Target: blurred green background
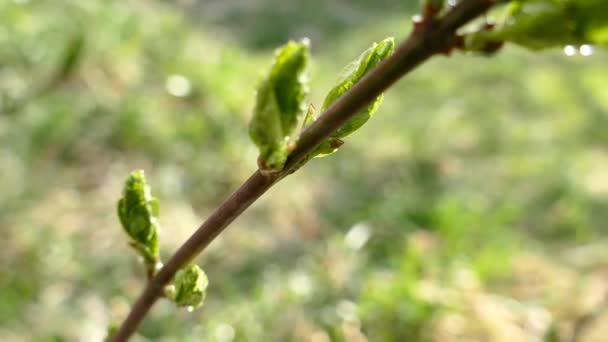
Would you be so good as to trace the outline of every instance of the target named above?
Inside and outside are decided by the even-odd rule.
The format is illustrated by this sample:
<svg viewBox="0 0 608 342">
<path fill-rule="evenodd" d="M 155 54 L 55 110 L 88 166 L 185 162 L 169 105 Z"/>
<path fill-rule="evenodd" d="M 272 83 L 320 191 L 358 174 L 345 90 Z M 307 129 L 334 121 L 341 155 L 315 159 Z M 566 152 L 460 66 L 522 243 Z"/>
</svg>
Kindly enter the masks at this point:
<svg viewBox="0 0 608 342">
<path fill-rule="evenodd" d="M 377 115 L 333 156 L 315 160 L 271 190 L 227 230 L 197 261 L 210 276 L 206 305 L 191 314 L 161 300 L 143 324 L 135 341 L 546 341 L 556 335 L 562 340 L 605 341 L 607 330 L 608 261 L 606 226 L 608 215 L 608 54 L 597 51 L 591 56 L 565 56 L 561 50 L 535 54 L 509 46 L 493 59 L 459 54 L 434 59 L 390 89 Z M 290 38 L 310 37 L 313 49 L 312 102 L 318 106 L 342 67 L 372 43 L 387 36 L 406 37 L 417 1 L 315 0 L 292 2 L 276 0 L 225 1 L 7 0 L 0 1 L 0 248 L 0 341 L 101 341 L 109 324 L 121 321 L 144 285 L 144 269 L 128 246 L 114 211 L 124 180 L 131 169 L 144 169 L 161 204 L 161 252 L 165 260 L 221 201 L 254 171 L 257 151 L 246 134 L 257 81 L 272 59 L 272 50 Z M 83 42 L 78 64 L 64 66 L 67 56 L 77 50 Z"/>
</svg>

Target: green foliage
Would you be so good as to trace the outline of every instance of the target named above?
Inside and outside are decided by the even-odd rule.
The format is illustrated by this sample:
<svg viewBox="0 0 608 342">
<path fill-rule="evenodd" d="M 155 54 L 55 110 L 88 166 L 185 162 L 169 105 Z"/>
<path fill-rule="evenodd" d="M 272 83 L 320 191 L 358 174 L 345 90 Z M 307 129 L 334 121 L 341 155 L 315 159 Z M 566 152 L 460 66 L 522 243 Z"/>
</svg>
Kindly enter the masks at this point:
<svg viewBox="0 0 608 342">
<path fill-rule="evenodd" d="M 347 65 L 342 71 L 334 87 L 328 92 L 323 102 L 321 110 L 323 112 L 333 103 L 349 90 L 380 62 L 392 54 L 395 45 L 394 38 L 390 37 L 378 43 L 374 43 L 371 47 L 366 50 L 356 59 Z M 339 139 L 347 136 L 355 131 L 365 124 L 378 108 L 384 98 L 382 93 L 365 109 L 356 114 L 316 150 L 314 154 L 318 157 L 325 156 L 335 152 L 340 145 Z"/>
<path fill-rule="evenodd" d="M 84 50 L 85 46 L 85 38 L 81 32 L 69 41 L 66 47 L 56 72 L 55 79 L 59 80 L 67 78 L 78 66 L 78 64 L 83 57 Z"/>
<path fill-rule="evenodd" d="M 404 247 L 403 255 L 397 259 L 393 268 L 394 272 L 389 279 L 371 276 L 367 283 L 361 299 L 362 307 L 362 317 L 366 323 L 369 335 L 374 340 L 396 340 L 403 341 L 407 340 L 418 341 L 424 340 L 425 329 L 428 329 L 427 324 L 438 307 L 432 303 L 426 301 L 418 295 L 418 287 L 424 276 L 424 271 L 435 261 L 425 255 L 423 250 L 410 241 Z"/>
<path fill-rule="evenodd" d="M 257 90 L 254 113 L 249 126 L 250 137 L 258 147 L 260 152 L 258 161 L 262 170 L 278 171 L 282 169 L 288 154 L 288 145 L 298 123 L 306 109 L 306 96 L 308 92 L 308 75 L 309 45 L 308 40 L 300 42 L 290 42 L 275 51 L 275 57 L 267 77 L 262 81 Z"/>
<path fill-rule="evenodd" d="M 131 239 L 131 244 L 141 255 L 146 260 L 148 276 L 153 276 L 156 270 L 156 266 L 159 261 L 158 221 L 159 211 L 159 200 L 152 196 L 150 187 L 146 182 L 143 170 L 137 170 L 130 173 L 125 184 L 122 197 L 118 203 L 118 216 L 124 229 Z M 167 287 L 165 292 L 168 298 L 175 302 L 177 306 L 197 308 L 202 305 L 205 297 L 208 280 L 203 270 L 195 264 L 190 264 L 177 272 L 173 284 Z"/>
<path fill-rule="evenodd" d="M 323 102 L 321 110 L 323 112 L 334 102 L 349 90 L 367 74 L 371 70 L 384 59 L 392 54 L 395 45 L 394 38 L 390 37 L 378 43 L 374 43 L 371 47 L 362 53 L 358 58 L 347 65 L 342 71 L 336 84 L 327 94 Z M 383 95 L 380 95 L 365 109 L 358 113 L 342 127 L 331 136 L 336 138 L 343 138 L 360 128 L 374 113 L 382 101 Z"/>
<path fill-rule="evenodd" d="M 171 299 L 175 302 L 177 306 L 197 308 L 202 306 L 206 295 L 206 291 L 208 284 L 208 278 L 202 269 L 195 264 L 190 264 L 182 269 L 176 274 L 174 282 L 174 292 Z"/>
<path fill-rule="evenodd" d="M 547 316 L 566 334 L 580 311 L 569 305 L 604 295 L 596 290 L 572 290 L 579 281 L 597 276 L 603 282 L 607 262 L 605 234 L 608 162 L 608 111 L 606 53 L 600 49 L 589 58 L 567 57 L 559 50 L 532 54 L 506 46 L 498 58 L 487 60 L 458 55 L 433 60 L 394 86 L 382 101 L 382 120 L 369 120 L 366 128 L 348 137 L 349 151 L 322 163 L 314 163 L 274 189 L 206 251 L 205 266 L 214 295 L 206 297 L 203 309 L 190 313 L 160 303 L 139 329 L 140 339 L 198 341 L 234 336 L 234 341 L 356 340 L 360 339 L 398 341 L 422 331 L 441 340 L 489 341 L 491 333 L 523 331 L 525 337 L 510 340 L 542 340 Z M 0 91 L 9 99 L 46 80 L 59 65 L 66 47 L 75 35 L 73 20 L 82 21 L 86 50 L 71 78 L 47 95 L 30 101 L 16 116 L 0 116 L 0 237 L 7 246 L 0 255 L 0 341 L 102 340 L 109 320 L 120 321 L 144 284 L 138 265 L 124 261 L 129 252 L 122 229 L 116 229 L 115 199 L 129 170 L 145 166 L 148 180 L 154 179 L 154 195 L 163 199 L 163 214 L 171 224 L 171 234 L 163 234 L 163 250 L 174 251 L 209 212 L 249 175 L 256 154 L 245 128 L 250 117 L 257 72 L 268 67 L 268 48 L 304 34 L 314 37 L 315 53 L 311 98 L 318 104 L 333 85 L 335 72 L 361 52 L 361 45 L 390 33 L 410 30 L 403 1 L 329 1 L 191 2 L 37 0 L 33 1 L 0 1 L 0 62 Z M 479 287 L 469 290 L 448 279 L 462 264 L 479 279 Z M 192 88 L 181 98 L 167 91 L 166 82 L 171 75 L 182 75 Z M 360 222 L 368 227 L 369 239 L 356 251 L 345 243 Z M 423 232 L 439 244 L 414 254 L 409 240 Z M 440 292 L 435 302 L 417 291 L 429 283 Z M 354 316 L 340 316 L 343 299 L 354 303 Z M 512 204 L 519 208 L 509 219 L 496 217 Z M 606 337 L 606 324 L 597 323 L 590 330 Z M 502 299 L 483 306 L 487 298 Z"/>
<path fill-rule="evenodd" d="M 118 215 L 121 223 L 125 231 L 131 239 L 133 247 L 138 251 L 148 264 L 155 264 L 158 259 L 159 245 L 158 236 L 159 222 L 158 224 L 159 207 L 159 203 L 157 199 L 152 197 L 150 187 L 146 182 L 143 170 L 138 170 L 130 173 L 125 184 L 123 192 L 123 196 L 118 202 Z"/>
<path fill-rule="evenodd" d="M 537 50 L 568 45 L 578 45 L 587 44 L 608 45 L 608 2 L 601 0 L 516 0 L 510 2 L 503 20 L 495 30 L 483 30 L 470 35 L 466 38 L 468 50 L 476 51 L 489 41 L 511 42 L 527 48 Z"/>
</svg>

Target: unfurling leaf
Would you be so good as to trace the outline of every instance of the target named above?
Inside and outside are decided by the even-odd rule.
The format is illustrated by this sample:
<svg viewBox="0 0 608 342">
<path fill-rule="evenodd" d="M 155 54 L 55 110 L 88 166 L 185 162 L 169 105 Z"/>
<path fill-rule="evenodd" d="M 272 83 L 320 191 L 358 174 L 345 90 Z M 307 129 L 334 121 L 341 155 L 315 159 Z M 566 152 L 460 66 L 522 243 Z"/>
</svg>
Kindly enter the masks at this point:
<svg viewBox="0 0 608 342">
<path fill-rule="evenodd" d="M 328 92 L 323 103 L 321 111 L 325 111 L 328 107 L 354 86 L 358 82 L 371 70 L 384 59 L 392 54 L 395 45 L 393 37 L 385 39 L 379 43 L 375 43 L 355 60 L 346 66 L 341 73 L 336 85 Z M 339 129 L 326 141 L 319 146 L 314 154 L 318 157 L 324 156 L 335 152 L 342 143 L 340 139 L 350 134 L 358 129 L 365 124 L 378 108 L 382 101 L 383 95 L 381 94 L 366 108 L 358 113 Z"/>
<path fill-rule="evenodd" d="M 608 1 L 604 0 L 515 0 L 511 3 L 504 21 L 493 30 L 475 32 L 465 36 L 465 49 L 472 51 L 477 51 L 479 47 L 491 42 L 510 42 L 534 50 L 573 45 L 593 44 L 608 45 Z"/>
<path fill-rule="evenodd" d="M 202 269 L 195 264 L 191 264 L 177 272 L 174 282 L 174 288 L 171 299 L 175 302 L 177 306 L 184 307 L 190 307 L 195 308 L 199 307 L 203 304 L 206 294 L 206 289 L 208 285 L 208 278 Z"/>
<path fill-rule="evenodd" d="M 362 53 L 359 57 L 344 68 L 340 76 L 336 85 L 328 92 L 323 103 L 321 111 L 325 111 L 329 106 L 349 90 L 367 74 L 373 68 L 392 53 L 394 49 L 394 38 L 387 38 L 378 44 L 374 43 L 371 47 Z M 331 136 L 338 137 L 344 137 L 351 133 L 363 125 L 371 116 L 378 107 L 382 100 L 382 94 L 376 100 L 365 109 L 358 113 L 336 132 Z"/>
<path fill-rule="evenodd" d="M 158 228 L 159 230 L 158 218 L 159 204 L 157 199 L 151 196 L 150 188 L 145 179 L 143 170 L 138 170 L 130 173 L 125 184 L 123 192 L 123 196 L 118 203 L 118 215 L 121 223 L 125 231 L 131 239 L 132 245 L 142 256 L 148 264 L 154 264 L 158 259 Z"/>
<path fill-rule="evenodd" d="M 300 42 L 291 41 L 276 51 L 274 61 L 268 74 L 258 87 L 256 97 L 256 102 L 252 119 L 249 126 L 249 133 L 252 140 L 258 147 L 260 152 L 258 162 L 261 169 L 268 171 L 280 171 L 283 167 L 288 155 L 288 146 L 298 122 L 306 109 L 306 97 L 308 93 L 308 78 L 309 45 L 307 40 Z"/>
</svg>

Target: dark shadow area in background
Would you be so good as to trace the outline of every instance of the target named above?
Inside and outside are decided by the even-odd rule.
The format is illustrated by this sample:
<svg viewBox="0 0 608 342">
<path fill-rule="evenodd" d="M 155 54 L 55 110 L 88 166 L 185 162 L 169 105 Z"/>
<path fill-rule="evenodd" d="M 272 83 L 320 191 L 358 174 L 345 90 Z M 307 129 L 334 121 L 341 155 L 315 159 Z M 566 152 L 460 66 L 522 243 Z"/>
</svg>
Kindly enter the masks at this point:
<svg viewBox="0 0 608 342">
<path fill-rule="evenodd" d="M 220 30 L 226 30 L 238 40 L 240 44 L 253 49 L 263 49 L 274 48 L 290 39 L 297 39 L 301 37 L 307 37 L 313 40 L 316 46 L 322 46 L 334 40 L 340 39 L 341 35 L 346 34 L 352 29 L 363 26 L 375 21 L 380 17 L 395 13 L 404 13 L 404 18 L 415 10 L 420 3 L 416 0 L 338 0 L 324 1 L 318 0 L 296 1 L 268 0 L 229 1 L 221 0 L 183 1 L 180 6 L 188 15 L 193 24 L 198 24 L 202 22 Z"/>
</svg>

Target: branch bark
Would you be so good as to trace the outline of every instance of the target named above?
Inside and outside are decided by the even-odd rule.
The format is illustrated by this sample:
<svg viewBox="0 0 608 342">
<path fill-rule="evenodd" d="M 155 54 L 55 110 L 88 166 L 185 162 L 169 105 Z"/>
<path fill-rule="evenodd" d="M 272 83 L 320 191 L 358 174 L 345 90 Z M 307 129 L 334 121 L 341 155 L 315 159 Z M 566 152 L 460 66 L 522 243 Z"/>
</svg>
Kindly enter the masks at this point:
<svg viewBox="0 0 608 342">
<path fill-rule="evenodd" d="M 171 280 L 177 271 L 202 252 L 228 225 L 278 181 L 297 170 L 300 164 L 313 150 L 357 113 L 398 80 L 420 64 L 434 55 L 448 51 L 456 45 L 458 38 L 456 30 L 471 20 L 481 15 L 501 0 L 462 0 L 440 19 L 425 18 L 392 55 L 367 74 L 362 80 L 330 106 L 322 115 L 301 134 L 296 147 L 289 156 L 284 170 L 276 174 L 262 175 L 258 170 L 215 210 L 209 217 L 177 251 L 157 274 L 147 285 L 112 340 L 118 342 L 126 341 L 135 331 L 152 306 L 162 294 L 164 288 Z"/>
</svg>

